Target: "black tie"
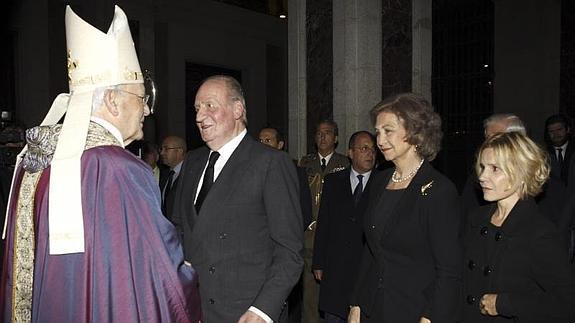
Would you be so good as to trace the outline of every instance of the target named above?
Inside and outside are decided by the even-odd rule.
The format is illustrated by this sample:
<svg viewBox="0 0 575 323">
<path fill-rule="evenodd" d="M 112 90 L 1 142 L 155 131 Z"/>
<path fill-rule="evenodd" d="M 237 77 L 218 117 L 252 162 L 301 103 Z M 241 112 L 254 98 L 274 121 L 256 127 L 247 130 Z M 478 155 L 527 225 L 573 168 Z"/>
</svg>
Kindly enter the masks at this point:
<svg viewBox="0 0 575 323">
<path fill-rule="evenodd" d="M 359 182 L 355 188 L 353 194 L 354 202 L 356 206 L 359 202 L 360 201 L 363 190 L 363 182 L 362 184 L 363 175 L 357 175 L 358 180 Z"/>
<path fill-rule="evenodd" d="M 557 157 L 558 163 L 560 166 L 561 167 L 563 163 L 563 159 L 562 148 L 558 148 L 556 149 L 557 151 Z"/>
<path fill-rule="evenodd" d="M 210 155 L 208 164 L 205 171 L 201 189 L 197 197 L 195 205 L 196 210 L 197 214 L 199 214 L 202 204 L 210 189 L 214 181 L 214 166 L 216 162 L 220 155 L 217 151 L 213 151 Z"/>
<path fill-rule="evenodd" d="M 171 169 L 167 178 L 166 184 L 164 187 L 162 205 L 162 211 L 165 216 L 169 216 L 168 215 L 166 211 L 166 201 L 170 191 L 172 187 L 174 175 L 175 175 L 175 171 Z"/>
<path fill-rule="evenodd" d="M 322 172 L 325 171 L 326 165 L 326 160 L 325 158 L 321 158 L 321 168 Z"/>
</svg>

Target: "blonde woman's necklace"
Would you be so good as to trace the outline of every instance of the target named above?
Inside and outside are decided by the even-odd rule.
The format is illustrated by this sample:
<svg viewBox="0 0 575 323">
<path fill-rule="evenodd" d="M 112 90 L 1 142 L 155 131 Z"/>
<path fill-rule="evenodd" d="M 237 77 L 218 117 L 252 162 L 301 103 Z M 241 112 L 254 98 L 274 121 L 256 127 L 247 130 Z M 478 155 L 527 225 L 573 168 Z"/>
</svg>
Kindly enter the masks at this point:
<svg viewBox="0 0 575 323">
<path fill-rule="evenodd" d="M 418 166 L 408 174 L 407 175 L 403 177 L 399 177 L 397 173 L 397 170 L 394 170 L 394 171 L 391 178 L 392 182 L 396 183 L 400 183 L 405 181 L 411 178 L 415 175 L 422 165 L 424 161 L 422 158 Z"/>
</svg>

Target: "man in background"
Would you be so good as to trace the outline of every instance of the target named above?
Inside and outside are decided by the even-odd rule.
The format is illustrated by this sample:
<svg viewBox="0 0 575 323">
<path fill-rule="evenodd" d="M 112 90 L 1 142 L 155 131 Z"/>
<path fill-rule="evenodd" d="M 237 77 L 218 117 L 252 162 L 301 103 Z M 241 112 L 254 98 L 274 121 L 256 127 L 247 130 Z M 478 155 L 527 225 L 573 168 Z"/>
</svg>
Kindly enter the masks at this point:
<svg viewBox="0 0 575 323">
<path fill-rule="evenodd" d="M 183 138 L 176 136 L 167 136 L 162 142 L 160 149 L 161 162 L 169 168 L 167 175 L 160 178 L 160 185 L 162 197 L 162 210 L 164 215 L 180 229 L 181 220 L 173 218 L 173 208 L 175 188 L 178 182 L 180 172 L 187 150 L 187 146 L 185 141 Z"/>
<path fill-rule="evenodd" d="M 349 309 L 349 300 L 354 284 L 364 244 L 362 223 L 364 213 L 368 204 L 369 189 L 376 159 L 376 146 L 375 139 L 372 134 L 366 131 L 360 131 L 353 134 L 350 138 L 348 148 L 348 155 L 351 161 L 351 167 L 345 170 L 327 175 L 323 187 L 321 203 L 316 230 L 313 258 L 313 272 L 316 279 L 320 281 L 319 302 L 319 309 L 324 315 L 325 323 L 343 323 L 347 320 Z"/>
<path fill-rule="evenodd" d="M 313 247 L 315 232 L 315 225 L 319 210 L 321 199 L 323 180 L 326 175 L 335 172 L 342 170 L 349 166 L 349 159 L 345 156 L 334 151 L 338 142 L 338 128 L 336 123 L 331 120 L 324 120 L 317 124 L 315 135 L 315 141 L 317 152 L 305 156 L 300 159 L 299 166 L 305 168 L 308 176 L 308 181 L 312 197 L 312 223 L 307 227 L 304 237 L 304 260 L 305 264 L 303 276 L 303 318 L 304 322 L 319 322 L 319 316 L 318 303 L 319 297 L 318 290 L 318 283 L 315 279 L 312 270 Z"/>
<path fill-rule="evenodd" d="M 556 114 L 547 118 L 545 124 L 545 140 L 547 144 L 547 149 L 550 157 L 551 169 L 550 177 L 560 180 L 565 186 L 569 185 L 568 181 L 570 169 L 570 163 L 573 153 L 575 150 L 575 145 L 570 143 L 572 133 L 570 120 L 564 114 Z"/>
<path fill-rule="evenodd" d="M 159 154 L 157 146 L 151 142 L 145 141 L 142 146 L 142 160 L 148 164 L 152 170 L 153 175 L 156 181 L 159 183 L 162 171 L 158 163 L 159 159 Z"/>
</svg>

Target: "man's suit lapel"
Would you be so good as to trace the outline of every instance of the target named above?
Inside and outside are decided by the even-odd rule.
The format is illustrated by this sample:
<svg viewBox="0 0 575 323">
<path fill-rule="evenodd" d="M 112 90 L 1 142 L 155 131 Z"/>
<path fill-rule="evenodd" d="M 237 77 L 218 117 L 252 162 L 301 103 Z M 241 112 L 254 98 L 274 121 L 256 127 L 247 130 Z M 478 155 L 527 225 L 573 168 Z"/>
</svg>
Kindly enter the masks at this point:
<svg viewBox="0 0 575 323">
<path fill-rule="evenodd" d="M 182 186 L 182 192 L 184 192 L 180 198 L 186 200 L 182 203 L 185 207 L 182 214 L 188 214 L 188 220 L 190 225 L 195 224 L 196 214 L 197 216 L 194 205 L 195 196 L 199 186 L 199 180 L 202 174 L 204 168 L 207 163 L 210 151 L 207 147 L 202 147 L 202 152 L 196 155 L 196 159 L 190 160 L 190 166 L 185 168 L 186 170 L 186 179 L 180 181 Z"/>
<path fill-rule="evenodd" d="M 215 204 L 223 203 L 223 197 L 228 197 L 237 184 L 241 182 L 241 177 L 244 172 L 244 168 L 250 164 L 245 162 L 248 160 L 249 152 L 251 146 L 255 141 L 248 135 L 246 135 L 232 154 L 217 177 L 212 186 L 202 205 L 199 216 L 202 217 L 202 214 L 212 209 Z"/>
<path fill-rule="evenodd" d="M 351 171 L 349 167 L 348 169 L 342 171 L 341 177 L 342 175 L 344 178 L 341 182 L 340 180 L 341 185 L 340 190 L 341 191 L 343 195 L 342 195 L 345 199 L 346 203 L 351 203 L 352 206 L 353 204 L 353 192 L 351 192 L 351 184 L 350 175 Z"/>
<path fill-rule="evenodd" d="M 566 161 L 570 160 L 570 159 L 573 154 L 575 150 L 575 144 L 574 139 L 570 139 L 567 145 L 566 151 L 564 155 L 565 156 L 564 159 Z"/>
</svg>

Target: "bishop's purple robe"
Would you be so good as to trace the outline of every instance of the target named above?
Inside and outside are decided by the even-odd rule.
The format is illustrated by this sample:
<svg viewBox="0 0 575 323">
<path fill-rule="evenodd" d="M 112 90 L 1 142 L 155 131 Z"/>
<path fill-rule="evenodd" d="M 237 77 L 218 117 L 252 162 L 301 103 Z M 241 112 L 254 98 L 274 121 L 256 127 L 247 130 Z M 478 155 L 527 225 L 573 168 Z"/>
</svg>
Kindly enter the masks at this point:
<svg viewBox="0 0 575 323">
<path fill-rule="evenodd" d="M 108 145 L 86 149 L 82 157 L 82 202 L 84 218 L 85 253 L 49 255 L 48 212 L 50 168 L 46 168 L 39 177 L 34 196 L 34 223 L 35 241 L 31 321 L 36 322 L 198 322 L 201 316 L 197 274 L 189 264 L 185 264 L 179 237 L 174 227 L 161 213 L 159 189 L 148 166 L 143 162 L 121 147 Z M 14 219 L 24 172 L 21 168 L 16 175 L 16 189 L 10 206 L 4 262 L 0 285 L 0 306 L 2 322 L 10 322 L 13 317 L 14 270 L 13 266 L 14 246 Z"/>
</svg>

